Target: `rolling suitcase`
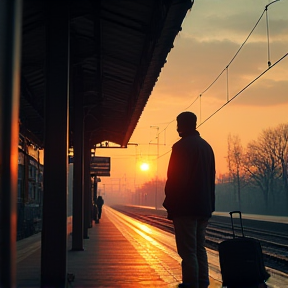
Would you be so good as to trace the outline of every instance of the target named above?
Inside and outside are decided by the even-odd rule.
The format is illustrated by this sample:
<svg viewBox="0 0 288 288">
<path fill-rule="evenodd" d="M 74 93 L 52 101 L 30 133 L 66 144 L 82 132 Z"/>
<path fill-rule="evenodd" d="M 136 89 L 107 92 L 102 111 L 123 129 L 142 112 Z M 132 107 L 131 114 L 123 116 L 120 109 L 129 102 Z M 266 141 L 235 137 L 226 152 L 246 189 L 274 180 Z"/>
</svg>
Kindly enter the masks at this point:
<svg viewBox="0 0 288 288">
<path fill-rule="evenodd" d="M 234 288 L 266 287 L 265 282 L 270 276 L 268 272 L 266 271 L 263 259 L 261 244 L 258 240 L 244 236 L 241 212 L 239 211 L 229 212 L 231 219 L 233 235 L 233 239 L 225 240 L 219 244 L 219 258 L 223 284 L 222 285 L 223 287 Z M 236 237 L 233 220 L 233 214 L 238 212 L 240 220 L 242 235 L 241 237 Z M 263 286 L 260 286 L 262 282 Z"/>
</svg>

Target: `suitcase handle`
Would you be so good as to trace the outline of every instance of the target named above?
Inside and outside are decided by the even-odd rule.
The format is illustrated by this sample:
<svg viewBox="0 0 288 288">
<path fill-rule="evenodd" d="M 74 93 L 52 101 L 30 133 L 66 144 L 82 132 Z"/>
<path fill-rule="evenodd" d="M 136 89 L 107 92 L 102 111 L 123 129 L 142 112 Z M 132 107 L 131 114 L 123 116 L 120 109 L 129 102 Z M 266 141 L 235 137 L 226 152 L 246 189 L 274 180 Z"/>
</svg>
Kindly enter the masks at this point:
<svg viewBox="0 0 288 288">
<path fill-rule="evenodd" d="M 240 223 L 241 225 L 242 237 L 245 237 L 244 234 L 242 220 L 242 215 L 241 211 L 233 211 L 229 212 L 231 220 L 232 227 L 233 237 L 233 238 L 237 237 L 235 236 L 235 232 L 233 220 L 233 214 L 237 214 L 235 213 L 239 214 Z"/>
</svg>

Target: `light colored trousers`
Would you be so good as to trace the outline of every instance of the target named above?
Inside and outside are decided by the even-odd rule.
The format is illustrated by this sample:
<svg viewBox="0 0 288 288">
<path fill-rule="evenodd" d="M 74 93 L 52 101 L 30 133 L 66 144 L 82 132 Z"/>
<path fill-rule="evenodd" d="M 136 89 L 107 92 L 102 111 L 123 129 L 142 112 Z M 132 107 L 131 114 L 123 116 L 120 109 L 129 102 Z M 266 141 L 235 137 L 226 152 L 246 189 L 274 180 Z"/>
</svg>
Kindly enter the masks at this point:
<svg viewBox="0 0 288 288">
<path fill-rule="evenodd" d="M 193 217 L 189 216 L 183 216 L 179 217 L 175 217 L 173 221 L 175 232 L 175 236 L 177 249 L 178 253 L 182 259 L 182 279 L 183 283 L 188 284 L 192 288 L 207 288 L 209 284 L 208 264 L 207 255 L 205 247 L 205 240 L 206 228 L 208 223 L 208 219 L 198 218 Z"/>
</svg>

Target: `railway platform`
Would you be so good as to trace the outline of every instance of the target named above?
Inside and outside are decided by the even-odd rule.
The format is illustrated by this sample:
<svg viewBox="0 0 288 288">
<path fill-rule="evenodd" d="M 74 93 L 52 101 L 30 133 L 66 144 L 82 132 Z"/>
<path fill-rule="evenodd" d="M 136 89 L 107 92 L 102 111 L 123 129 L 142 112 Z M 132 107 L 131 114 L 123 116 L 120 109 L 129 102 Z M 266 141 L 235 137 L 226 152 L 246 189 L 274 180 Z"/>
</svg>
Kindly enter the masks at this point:
<svg viewBox="0 0 288 288">
<path fill-rule="evenodd" d="M 102 219 L 89 230 L 89 239 L 84 239 L 84 251 L 71 251 L 71 236 L 68 237 L 67 262 L 67 276 L 71 281 L 67 281 L 67 287 L 75 288 L 114 287 L 136 288 L 177 287 L 181 280 L 181 261 L 176 249 L 174 235 L 139 221 L 104 205 Z M 29 288 L 40 287 L 41 241 L 41 234 L 39 233 L 17 242 L 17 288 Z M 210 284 L 209 288 L 222 288 L 218 252 L 207 248 L 209 266 Z M 279 288 L 288 287 L 288 275 L 269 268 L 268 272 L 272 275 L 267 282 L 268 288 Z"/>
<path fill-rule="evenodd" d="M 68 282 L 68 287 L 82 288 L 87 287 L 91 288 L 97 287 L 149 288 L 164 287 L 176 287 L 181 281 L 181 272 L 180 259 L 176 251 L 174 240 L 174 236 L 152 227 L 144 225 L 108 207 L 104 207 L 103 214 L 99 224 L 93 224 L 93 226 L 89 231 L 89 239 L 84 239 L 84 251 L 67 251 L 68 259 L 67 267 L 71 278 L 75 277 L 74 281 Z M 25 288 L 40 287 L 41 238 L 39 233 L 29 238 L 17 242 L 18 247 L 17 266 L 17 287 Z M 211 275 L 209 288 L 221 288 L 221 282 Z M 69 239 L 69 246 L 71 246 L 71 239 Z"/>
</svg>

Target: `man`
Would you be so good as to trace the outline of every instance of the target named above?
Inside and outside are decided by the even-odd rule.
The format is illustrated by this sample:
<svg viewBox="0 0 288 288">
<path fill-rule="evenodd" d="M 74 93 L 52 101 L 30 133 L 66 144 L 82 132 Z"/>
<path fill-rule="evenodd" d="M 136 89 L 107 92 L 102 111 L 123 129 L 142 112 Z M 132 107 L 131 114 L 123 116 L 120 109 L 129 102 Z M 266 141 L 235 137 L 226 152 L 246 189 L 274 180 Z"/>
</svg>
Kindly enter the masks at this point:
<svg viewBox="0 0 288 288">
<path fill-rule="evenodd" d="M 98 209 L 97 208 L 98 212 L 98 217 L 99 221 L 101 219 L 102 211 L 102 206 L 104 205 L 104 201 L 102 197 L 103 196 L 98 196 L 96 200 L 96 204 Z"/>
<path fill-rule="evenodd" d="M 166 197 L 163 204 L 168 213 L 168 219 L 173 220 L 177 250 L 182 260 L 182 283 L 177 287 L 198 288 L 207 288 L 209 284 L 208 264 L 205 246 L 205 239 L 206 227 L 209 219 L 215 209 L 215 161 L 213 151 L 211 147 L 200 135 L 196 128 L 197 116 L 191 112 L 183 112 L 177 116 L 177 130 L 181 139 L 173 145 L 167 173 L 167 180 L 165 188 L 165 193 Z"/>
</svg>

